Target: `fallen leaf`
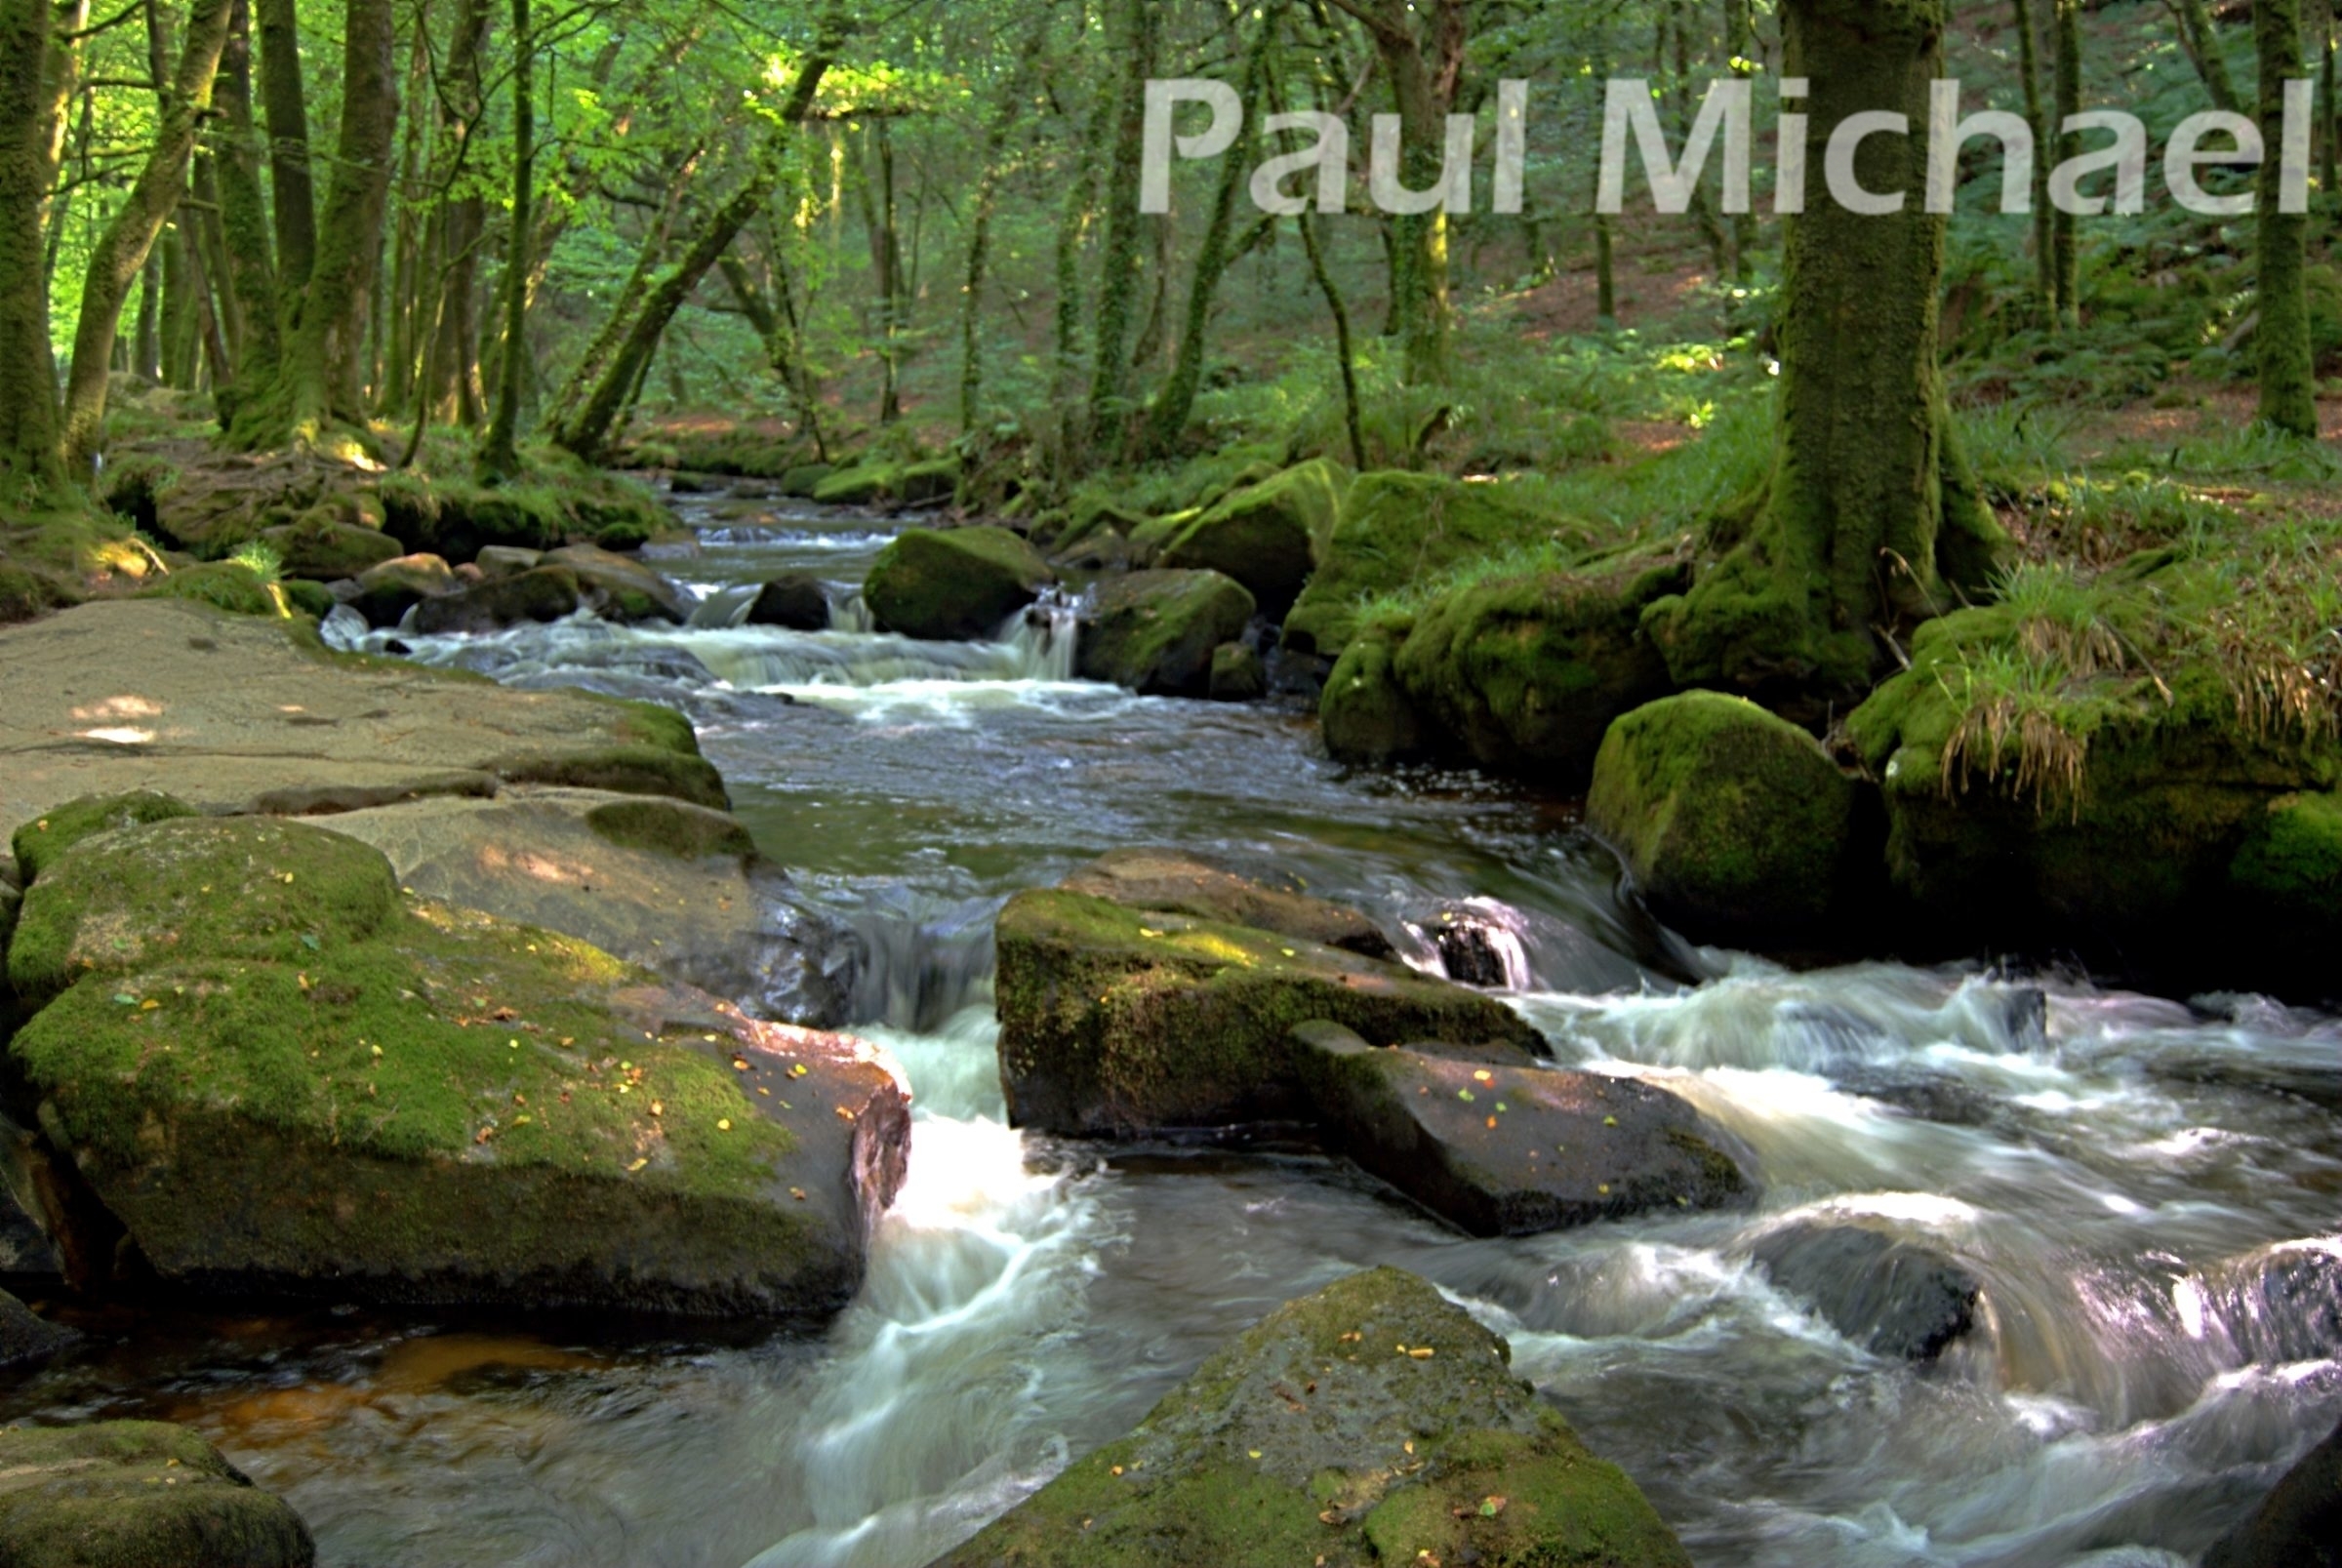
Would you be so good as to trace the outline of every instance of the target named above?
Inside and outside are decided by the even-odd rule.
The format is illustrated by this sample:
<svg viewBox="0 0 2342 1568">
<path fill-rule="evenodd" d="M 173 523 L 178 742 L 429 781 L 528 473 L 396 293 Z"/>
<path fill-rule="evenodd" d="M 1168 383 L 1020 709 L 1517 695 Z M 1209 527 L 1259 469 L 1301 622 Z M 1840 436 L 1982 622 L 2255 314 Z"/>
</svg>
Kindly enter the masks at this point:
<svg viewBox="0 0 2342 1568">
<path fill-rule="evenodd" d="M 1502 1513 L 1508 1504 L 1508 1499 L 1501 1495 L 1490 1495 L 1483 1500 L 1478 1510 L 1481 1516 L 1492 1518 Z"/>
<path fill-rule="evenodd" d="M 1493 1130 L 1497 1129 L 1499 1125 L 1498 1119 L 1495 1115 L 1491 1115 L 1486 1118 L 1485 1124 L 1488 1129 Z"/>
<path fill-rule="evenodd" d="M 116 993 L 111 999 L 118 1005 L 133 1006 L 138 1003 L 139 998 L 129 993 Z"/>
<path fill-rule="evenodd" d="M 1256 1461 L 1260 1460 L 1263 1456 L 1262 1451 L 1256 1449 L 1248 1451 L 1249 1458 Z"/>
<path fill-rule="evenodd" d="M 1411 1359 L 1426 1360 L 1435 1356 L 1435 1349 L 1432 1347 L 1417 1347 L 1407 1351 Z M 1410 1446 L 1409 1452 L 1413 1452 Z"/>
<path fill-rule="evenodd" d="M 647 1157 L 639 1157 L 626 1167 L 627 1173 L 635 1173 L 640 1171 L 648 1165 L 649 1161 Z"/>
<path fill-rule="evenodd" d="M 717 1125 L 717 1129 L 722 1132 L 729 1132 L 732 1128 L 732 1123 L 729 1118 L 718 1119 Z"/>
<path fill-rule="evenodd" d="M 1481 1083 L 1493 1082 L 1492 1073 L 1484 1069 L 1474 1071 L 1474 1080 Z"/>
<path fill-rule="evenodd" d="M 141 1011 L 149 1011 L 158 1010 L 162 1005 L 158 999 L 148 998 L 140 1003 Z"/>
<path fill-rule="evenodd" d="M 664 1103 L 655 1099 L 651 1104 L 650 1108 L 651 1114 L 655 1117 L 664 1116 Z"/>
<path fill-rule="evenodd" d="M 1606 1115 L 1603 1119 L 1603 1126 L 1610 1128 L 1616 1128 L 1619 1124 L 1615 1115 Z"/>
</svg>

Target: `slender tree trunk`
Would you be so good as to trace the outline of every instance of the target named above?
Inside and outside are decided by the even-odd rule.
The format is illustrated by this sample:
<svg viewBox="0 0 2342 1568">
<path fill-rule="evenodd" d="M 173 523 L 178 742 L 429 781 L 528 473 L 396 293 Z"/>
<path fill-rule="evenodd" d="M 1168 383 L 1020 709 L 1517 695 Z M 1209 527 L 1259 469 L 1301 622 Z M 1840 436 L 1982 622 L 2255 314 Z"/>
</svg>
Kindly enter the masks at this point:
<svg viewBox="0 0 2342 1568">
<path fill-rule="evenodd" d="M 517 471 L 516 433 L 525 378 L 525 331 L 533 218 L 535 140 L 533 78 L 534 38 L 528 0 L 511 0 L 513 69 L 513 127 L 515 167 L 510 226 L 502 291 L 505 322 L 505 349 L 501 356 L 498 392 L 489 428 L 478 457 L 479 475 L 490 482 L 506 479 Z"/>
<path fill-rule="evenodd" d="M 2063 126 L 2081 109 L 2080 0 L 2049 0 L 2054 8 L 2054 104 L 2059 130 L 2056 158 L 2061 162 L 2077 157 L 2084 150 L 2080 133 L 2066 133 Z M 2056 327 L 2077 330 L 2080 322 L 2080 294 L 2079 276 L 2079 232 L 2074 215 L 2060 211 L 2052 218 L 2052 252 L 2057 318 Z"/>
<path fill-rule="evenodd" d="M 1670 8 L 1661 22 L 1663 40 L 1672 39 L 1672 92 L 1677 136 L 1687 143 L 1693 123 L 1691 63 L 1686 0 L 1670 0 Z M 1703 181 L 1691 191 L 1691 215 L 1711 259 L 1712 275 L 1719 280 L 1726 274 L 1728 240 Z M 1662 66 L 1668 64 L 1666 48 L 1662 48 Z"/>
<path fill-rule="evenodd" d="M 159 384 L 162 379 L 160 314 L 163 275 L 162 254 L 166 246 L 151 251 L 142 271 L 139 305 L 134 335 L 133 373 L 146 382 Z"/>
<path fill-rule="evenodd" d="M 1362 472 L 1369 466 L 1362 429 L 1361 406 L 1356 378 L 1352 327 L 1347 307 L 1325 263 L 1321 245 L 1315 230 L 1315 214 L 1307 210 L 1296 217 L 1314 281 L 1326 302 L 1336 331 L 1336 343 L 1345 402 L 1345 422 L 1353 466 Z"/>
<path fill-rule="evenodd" d="M 32 118 L 38 136 L 40 176 L 42 181 L 41 220 L 47 224 L 52 191 L 62 165 L 68 128 L 66 110 L 79 90 L 85 45 L 79 34 L 89 16 L 87 0 L 68 0 L 54 5 L 48 45 L 42 55 L 41 84 Z M 160 89 L 168 65 L 167 23 L 155 3 L 147 6 L 152 79 Z"/>
<path fill-rule="evenodd" d="M 38 505 L 61 486 L 63 478 L 55 370 L 44 283 L 42 214 L 50 189 L 52 125 L 44 114 L 55 114 L 46 86 L 53 68 L 52 9 L 47 0 L 0 0 L 0 516 Z"/>
<path fill-rule="evenodd" d="M 1239 186 L 1248 179 L 1249 161 L 1232 151 L 1223 156 L 1220 179 L 1202 245 L 1195 261 L 1186 317 L 1172 373 L 1155 401 L 1147 444 L 1152 455 L 1169 455 L 1184 431 L 1201 382 L 1205 345 L 1212 307 L 1230 261 L 1229 243 Z M 1254 121 L 1266 83 L 1270 60 L 1282 20 L 1282 4 L 1272 3 L 1261 10 L 1254 41 L 1247 57 L 1238 90 L 1245 124 Z"/>
<path fill-rule="evenodd" d="M 2207 11 L 2204 0 L 2176 0 L 2185 43 L 2215 107 L 2227 111 L 2236 111 L 2241 103 L 2215 25 Z"/>
<path fill-rule="evenodd" d="M 2036 254 L 2036 302 L 2039 322 L 2046 329 L 2055 330 L 2059 320 L 2055 213 L 2048 200 L 2047 185 L 2050 163 L 2046 150 L 2058 145 L 2056 130 L 2044 112 L 2035 0 L 2013 0 L 2013 24 L 2017 30 L 2026 117 L 2035 130 L 2037 150 L 2032 192 Z"/>
<path fill-rule="evenodd" d="M 419 379 L 418 341 L 426 314 L 424 248 L 438 216 L 435 203 L 427 221 L 413 194 L 398 203 L 391 246 L 392 273 L 387 296 L 380 297 L 384 318 L 377 336 L 382 370 L 377 380 L 379 405 L 386 412 L 404 412 Z M 427 5 L 419 7 L 410 45 L 406 97 L 414 111 L 406 116 L 399 177 L 404 192 L 420 192 L 426 178 L 425 135 L 431 119 L 422 111 L 429 94 L 435 63 Z"/>
<path fill-rule="evenodd" d="M 1853 114 L 1881 111 L 1911 115 L 1913 137 L 1867 137 L 1856 165 L 1866 190 L 1914 194 L 1900 216 L 1856 216 L 1833 201 L 1816 201 L 1788 226 L 1776 462 L 1767 500 L 1745 540 L 1699 578 L 1688 597 L 1656 606 L 1650 623 L 1676 682 L 1816 700 L 1866 690 L 1883 657 L 1882 630 L 1951 607 L 1945 583 L 1977 583 L 1993 567 L 1999 537 L 1955 445 L 1937 356 L 1938 302 L 1947 223 L 1921 209 L 1929 83 L 1942 75 L 1946 0 L 1907 0 L 1885 9 L 1873 0 L 1784 0 L 1785 75 L 1810 80 L 1813 138 L 1822 144 Z"/>
<path fill-rule="evenodd" d="M 1732 72 L 1740 81 L 1752 81 L 1756 71 L 1756 39 L 1751 0 L 1725 0 L 1725 37 Z M 1753 211 L 1733 216 L 1733 253 L 1735 281 L 1745 285 L 1754 280 L 1754 254 L 1757 245 L 1757 221 Z"/>
<path fill-rule="evenodd" d="M 2320 432 L 2306 283 L 2308 218 L 2281 212 L 2281 194 L 2286 181 L 2279 152 L 2283 143 L 2285 84 L 2308 79 L 2302 51 L 2301 0 L 2255 0 L 2254 25 L 2258 59 L 2259 120 L 2268 154 L 2260 168 L 2257 208 L 2258 298 L 2260 320 L 2255 336 L 2260 378 L 2259 419 L 2281 432 L 2314 439 Z"/>
<path fill-rule="evenodd" d="M 123 305 L 156 239 L 179 205 L 201 119 L 210 111 L 213 86 L 228 32 L 230 0 L 192 0 L 182 49 L 154 143 L 142 169 L 93 250 L 86 270 L 63 413 L 66 462 L 70 472 L 82 473 L 98 450 L 102 430 L 113 348 Z"/>
<path fill-rule="evenodd" d="M 228 267 L 227 279 L 243 328 L 236 386 L 220 408 L 223 422 L 232 424 L 235 399 L 266 386 L 274 377 L 280 353 L 279 317 L 281 308 L 271 258 L 269 221 L 260 181 L 261 154 L 251 97 L 251 43 L 248 0 L 233 0 L 227 39 L 214 92 L 218 120 L 215 173 Z"/>
<path fill-rule="evenodd" d="M 2325 0 L 2317 29 L 2322 60 L 2319 129 L 2321 155 L 2321 188 L 2330 203 L 2342 181 L 2342 109 L 2337 102 L 2337 67 L 2336 23 L 2337 12 L 2342 10 L 2342 0 Z"/>
<path fill-rule="evenodd" d="M 895 158 L 889 121 L 882 116 L 875 121 L 870 137 L 873 147 L 871 176 L 858 188 L 863 203 L 878 308 L 878 355 L 882 377 L 879 417 L 881 426 L 899 422 L 902 411 L 900 397 L 900 342 L 905 300 Z M 870 188 L 876 186 L 876 202 L 870 201 Z"/>
<path fill-rule="evenodd" d="M 984 370 L 982 350 L 982 307 L 990 258 L 991 234 L 1010 137 L 1024 110 L 1031 88 L 1031 75 L 1043 52 L 1035 47 L 1021 54 L 987 134 L 979 185 L 974 199 L 961 313 L 962 370 L 959 395 L 962 434 L 972 432 L 979 422 Z"/>
<path fill-rule="evenodd" d="M 1116 99 L 1112 151 L 1108 177 L 1102 270 L 1093 342 L 1091 385 L 1087 402 L 1088 435 L 1093 446 L 1110 447 L 1127 413 L 1131 392 L 1129 351 L 1140 283 L 1142 215 L 1139 211 L 1143 157 L 1145 85 L 1153 74 L 1160 29 L 1155 0 L 1120 0 L 1114 46 L 1123 65 Z"/>
<path fill-rule="evenodd" d="M 316 216 L 310 171 L 305 91 L 303 86 L 295 0 L 254 0 L 260 38 L 261 92 L 269 145 L 269 169 L 277 251 L 277 270 L 286 304 L 291 304 L 307 285 L 316 253 Z"/>
<path fill-rule="evenodd" d="M 439 417 L 471 429 L 483 421 L 484 398 L 479 366 L 479 330 L 476 306 L 478 253 L 485 229 L 484 201 L 468 183 L 464 194 L 446 203 L 441 217 L 439 254 L 442 259 L 442 296 L 434 366 L 425 390 Z M 479 59 L 491 20 L 487 0 L 464 0 L 451 36 L 444 79 L 449 120 L 443 128 L 443 143 L 449 150 L 433 185 L 438 190 L 454 180 L 465 160 L 485 104 Z"/>
<path fill-rule="evenodd" d="M 1081 260 L 1086 236 L 1093 218 L 1099 175 L 1099 146 L 1102 133 L 1114 111 L 1111 92 L 1102 96 L 1085 129 L 1072 143 L 1073 168 L 1059 214 L 1053 257 L 1055 285 L 1053 360 L 1049 403 L 1061 413 L 1060 448 L 1070 461 L 1084 444 L 1081 421 L 1076 416 L 1075 389 L 1080 377 L 1082 346 L 1081 331 L 1085 302 Z"/>
<path fill-rule="evenodd" d="M 811 111 L 821 82 L 842 47 L 848 32 L 848 13 L 843 3 L 832 3 L 824 12 L 819 40 L 803 60 L 761 168 L 737 194 L 707 217 L 677 262 L 646 290 L 639 308 L 599 380 L 553 435 L 557 444 L 589 462 L 598 458 L 631 390 L 646 370 L 672 316 L 738 235 L 761 211 L 775 184 L 782 139 L 791 135 Z"/>
</svg>

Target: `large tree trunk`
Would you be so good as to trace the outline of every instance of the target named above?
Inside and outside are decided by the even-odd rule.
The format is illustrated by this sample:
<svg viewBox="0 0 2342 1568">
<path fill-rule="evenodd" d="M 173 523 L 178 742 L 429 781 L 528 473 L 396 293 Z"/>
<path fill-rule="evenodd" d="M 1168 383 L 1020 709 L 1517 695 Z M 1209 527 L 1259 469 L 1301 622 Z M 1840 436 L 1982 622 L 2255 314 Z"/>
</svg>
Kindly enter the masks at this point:
<svg viewBox="0 0 2342 1568">
<path fill-rule="evenodd" d="M 210 110 L 213 86 L 229 29 L 230 0 L 192 0 L 182 46 L 154 143 L 141 173 L 93 250 L 85 274 L 64 407 L 65 457 L 69 471 L 81 473 L 97 451 L 101 437 L 112 356 L 122 308 L 157 236 L 180 204 L 199 125 Z"/>
<path fill-rule="evenodd" d="M 670 320 L 706 274 L 763 207 L 774 186 L 780 148 L 768 148 L 761 168 L 741 190 L 705 220 L 681 258 L 645 291 L 638 310 L 597 382 L 552 434 L 557 444 L 588 462 L 598 459 L 629 395 L 645 372 Z M 841 2 L 826 7 L 818 40 L 803 60 L 782 112 L 775 138 L 790 136 L 811 112 L 821 82 L 842 48 L 848 29 L 848 10 Z"/>
<path fill-rule="evenodd" d="M 531 261 L 529 246 L 533 231 L 535 135 L 532 63 L 535 45 L 528 0 L 511 0 L 515 165 L 513 200 L 504 277 L 502 283 L 505 348 L 501 357 L 498 389 L 489 429 L 477 460 L 482 479 L 497 482 L 517 472 L 516 433 L 526 375 L 525 328 Z"/>
<path fill-rule="evenodd" d="M 1154 0 L 1120 0 L 1114 45 L 1121 59 L 1108 182 L 1102 268 L 1093 338 L 1091 385 L 1087 402 L 1088 440 L 1097 447 L 1110 447 L 1127 415 L 1131 389 L 1129 347 L 1137 316 L 1142 254 L 1140 197 L 1143 171 L 1145 88 L 1152 74 L 1161 26 Z"/>
<path fill-rule="evenodd" d="M 1654 607 L 1650 625 L 1679 685 L 1726 687 L 1814 704 L 1865 690 L 1886 657 L 1893 627 L 1951 608 L 1949 583 L 1980 588 L 1989 578 L 2000 537 L 1955 445 L 1936 353 L 1946 221 L 1923 211 L 1929 82 L 1942 75 L 1946 0 L 1785 0 L 1786 76 L 1810 80 L 1811 132 L 1818 147 L 1851 115 L 1878 110 L 1909 115 L 1914 134 L 1866 138 L 1856 165 L 1866 190 L 1909 193 L 1898 216 L 1856 216 L 1821 192 L 1788 227 L 1775 469 L 1761 509 L 1720 561 L 1702 572 L 1689 596 Z"/>
<path fill-rule="evenodd" d="M 269 165 L 277 251 L 276 267 L 288 303 L 305 288 L 313 266 L 316 248 L 316 220 L 309 157 L 305 96 L 300 54 L 295 0 L 255 0 L 261 46 L 260 60 L 262 95 L 270 148 Z"/>
<path fill-rule="evenodd" d="M 2259 66 L 2259 118 L 2266 150 L 2259 177 L 2257 226 L 2259 326 L 2256 333 L 2260 381 L 2260 420 L 2292 435 L 2314 438 L 2320 433 L 2306 281 L 2308 217 L 2282 212 L 2281 198 L 2287 181 L 2281 155 L 2284 143 L 2286 84 L 2308 79 L 2302 56 L 2301 0 L 2256 0 L 2254 21 Z"/>
<path fill-rule="evenodd" d="M 2045 151 L 2058 145 L 2056 130 L 2045 114 L 2039 59 L 2039 32 L 2036 20 L 2036 0 L 2013 0 L 2013 23 L 2017 31 L 2026 118 L 2035 130 L 2037 151 L 2032 193 L 2036 251 L 2037 309 L 2040 326 L 2054 331 L 2059 319 L 2056 256 L 2055 213 L 2048 199 L 2047 188 L 2050 161 Z"/>
<path fill-rule="evenodd" d="M 2080 0 L 2049 0 L 2054 8 L 2054 111 L 2060 133 L 2054 143 L 2056 162 L 2071 160 L 2084 151 L 2080 133 L 2066 134 L 2062 127 L 2081 109 Z M 2059 211 L 2052 219 L 2052 249 L 2058 327 L 2078 329 L 2081 318 L 2079 274 L 2079 233 L 2075 216 Z"/>
<path fill-rule="evenodd" d="M 1469 35 L 1466 0 L 1383 0 L 1370 12 L 1360 0 L 1342 0 L 1344 8 L 1365 22 L 1390 81 L 1401 124 L 1401 180 L 1410 190 L 1425 191 L 1437 181 L 1445 165 L 1447 116 L 1454 103 Z M 1391 217 L 1392 330 L 1403 341 L 1407 380 L 1413 384 L 1437 384 L 1449 375 L 1448 347 L 1452 325 L 1449 293 L 1449 219 L 1443 208 L 1427 213 Z"/>
<path fill-rule="evenodd" d="M 42 211 L 50 190 L 52 104 L 46 87 L 52 68 L 51 8 L 47 0 L 0 0 L 0 515 L 34 506 L 62 483 L 54 362 L 44 283 Z"/>
</svg>

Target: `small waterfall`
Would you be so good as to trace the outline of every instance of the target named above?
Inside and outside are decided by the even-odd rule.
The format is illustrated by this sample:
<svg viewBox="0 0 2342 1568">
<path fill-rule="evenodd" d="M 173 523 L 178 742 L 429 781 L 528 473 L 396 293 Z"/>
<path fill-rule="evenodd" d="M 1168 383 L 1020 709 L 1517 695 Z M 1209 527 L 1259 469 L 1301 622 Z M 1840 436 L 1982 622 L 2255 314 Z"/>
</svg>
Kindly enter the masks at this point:
<svg viewBox="0 0 2342 1568">
<path fill-rule="evenodd" d="M 896 885 L 883 890 L 872 905 L 844 918 L 861 943 L 861 958 L 848 1010 L 857 1025 L 878 1024 L 913 1033 L 930 1033 L 973 1005 L 989 1004 L 993 972 L 992 921 L 996 905 L 989 899 L 944 903 Z"/>
<path fill-rule="evenodd" d="M 1019 613 L 995 637 L 1015 650 L 1030 672 L 1026 678 L 1052 683 L 1066 683 L 1075 678 L 1078 630 L 1076 602 L 1060 589 L 1050 588 L 1038 601 Z"/>
</svg>

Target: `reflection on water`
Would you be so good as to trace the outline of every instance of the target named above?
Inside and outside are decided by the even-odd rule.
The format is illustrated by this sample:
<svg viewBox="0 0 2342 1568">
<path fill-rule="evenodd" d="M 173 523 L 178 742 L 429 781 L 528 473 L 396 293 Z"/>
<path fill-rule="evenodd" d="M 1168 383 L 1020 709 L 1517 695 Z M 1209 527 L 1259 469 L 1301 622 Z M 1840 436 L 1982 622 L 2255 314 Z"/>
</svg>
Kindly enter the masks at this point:
<svg viewBox="0 0 2342 1568">
<path fill-rule="evenodd" d="M 153 1414 L 195 1423 L 311 1520 L 328 1562 L 354 1565 L 918 1565 L 1084 1452 L 1126 1428 L 1207 1352 L 1277 1303 L 1375 1262 L 1429 1275 L 1514 1342 L 1516 1366 L 1647 1489 L 1704 1565 L 2175 1565 L 2202 1548 L 2342 1414 L 2342 1025 L 2241 998 L 2190 1007 L 2087 988 L 1872 964 L 1806 976 L 1684 945 L 1614 899 L 1611 862 L 1550 811 L 1467 777 L 1356 778 L 1323 760 L 1299 715 L 1149 700 L 1072 682 L 1063 610 L 1014 622 L 994 644 L 938 649 L 845 628 L 806 635 L 728 625 L 631 631 L 582 621 L 465 642 L 417 642 L 418 656 L 534 685 L 575 682 L 685 704 L 763 846 L 866 945 L 857 1011 L 906 1065 L 918 1098 L 913 1162 L 858 1303 L 823 1335 L 645 1344 L 601 1326 L 425 1323 L 328 1311 L 250 1321 L 114 1311 L 86 1319 L 100 1348 L 0 1389 L 0 1417 Z M 1660 1217 L 1521 1241 L 1463 1239 L 1353 1172 L 1306 1151 L 1065 1146 L 1006 1130 L 993 1063 L 989 927 L 999 901 L 1109 848 L 1169 841 L 1280 872 L 1372 910 L 1419 966 L 1499 983 L 1570 1062 L 1665 1082 L 1754 1150 L 1767 1190 L 1756 1213 Z M 1985 1328 L 1925 1373 L 1867 1354 L 1770 1284 L 1750 1254 L 1768 1230 L 1814 1218 L 1864 1220 L 1949 1253 L 1985 1284 Z M 868 519 L 810 513 L 733 528 L 668 569 L 719 593 L 790 569 L 829 577 L 841 606 L 880 540 Z"/>
</svg>

